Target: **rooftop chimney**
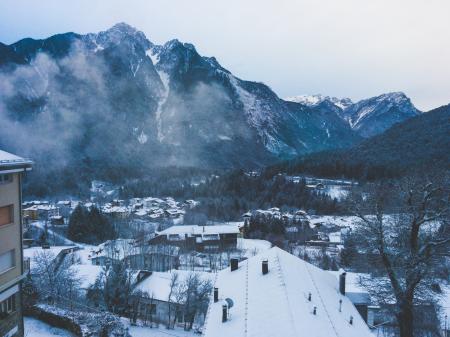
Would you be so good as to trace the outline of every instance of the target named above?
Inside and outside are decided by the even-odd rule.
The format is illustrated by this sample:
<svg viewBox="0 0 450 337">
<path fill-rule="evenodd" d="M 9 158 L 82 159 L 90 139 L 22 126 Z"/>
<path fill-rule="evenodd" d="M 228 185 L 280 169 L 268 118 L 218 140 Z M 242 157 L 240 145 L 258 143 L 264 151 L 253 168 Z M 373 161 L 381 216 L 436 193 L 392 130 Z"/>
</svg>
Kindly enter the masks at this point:
<svg viewBox="0 0 450 337">
<path fill-rule="evenodd" d="M 214 301 L 215 303 L 218 302 L 218 288 L 215 287 L 214 290 Z"/>
<path fill-rule="evenodd" d="M 234 271 L 238 269 L 238 259 L 236 258 L 232 258 L 231 257 L 230 262 L 231 271 Z"/>
<path fill-rule="evenodd" d="M 346 293 L 346 273 L 344 270 L 339 276 L 339 290 L 342 295 L 345 295 Z"/>
<path fill-rule="evenodd" d="M 268 266 L 268 260 L 263 260 L 262 263 L 262 274 L 264 275 L 268 274 L 269 271 Z"/>
<path fill-rule="evenodd" d="M 223 304 L 225 305 L 222 305 L 222 322 L 226 322 L 227 320 L 227 305 Z"/>
</svg>

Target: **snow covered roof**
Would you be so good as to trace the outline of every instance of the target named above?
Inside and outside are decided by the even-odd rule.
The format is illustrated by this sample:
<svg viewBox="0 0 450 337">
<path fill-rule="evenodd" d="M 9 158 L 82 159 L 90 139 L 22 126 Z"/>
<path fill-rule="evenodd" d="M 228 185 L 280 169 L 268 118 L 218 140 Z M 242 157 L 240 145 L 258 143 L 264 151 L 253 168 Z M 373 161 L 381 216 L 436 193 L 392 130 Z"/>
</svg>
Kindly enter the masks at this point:
<svg viewBox="0 0 450 337">
<path fill-rule="evenodd" d="M 126 256 L 134 254 L 133 252 L 136 250 L 135 243 L 134 239 L 117 239 L 115 240 L 109 240 L 99 245 L 95 248 L 91 249 L 91 258 L 106 257 L 116 260 L 123 260 Z"/>
<path fill-rule="evenodd" d="M 232 336 L 236 337 L 244 336 L 273 337 L 271 336 L 295 337 L 372 337 L 371 332 L 349 299 L 339 293 L 337 280 L 334 276 L 274 246 L 274 248 L 240 263 L 238 270 L 232 272 L 228 269 L 219 272 L 215 285 L 219 290 L 219 302 L 211 304 L 204 330 L 204 336 L 209 337 Z M 235 304 L 230 310 L 230 316 L 228 322 L 222 323 L 222 306 L 224 298 L 231 298 Z M 261 269 L 261 261 L 268 259 L 269 273 L 263 276 Z M 339 311 L 339 303 L 342 299 L 342 311 Z M 349 324 L 351 315 L 354 323 Z M 307 299 L 311 293 L 311 302 Z M 316 307 L 316 315 L 312 314 Z"/>
<path fill-rule="evenodd" d="M 132 256 L 138 254 L 160 254 L 172 256 L 177 256 L 179 253 L 179 247 L 168 245 L 140 245 L 133 239 L 118 239 L 114 240 L 109 240 L 103 243 L 96 247 L 91 248 L 91 252 L 90 255 L 92 260 L 99 257 L 106 257 L 115 260 L 122 260 L 127 257 Z"/>
<path fill-rule="evenodd" d="M 14 167 L 27 168 L 31 168 L 32 162 L 32 161 L 1 150 L 0 151 L 0 169 L 4 170 L 5 169 L 13 168 Z"/>
<path fill-rule="evenodd" d="M 26 211 L 30 211 L 34 210 L 39 211 L 39 210 L 44 211 L 56 210 L 57 208 L 56 206 L 52 205 L 34 205 L 24 209 L 22 210 Z"/>
<path fill-rule="evenodd" d="M 67 250 L 79 248 L 76 246 L 51 246 L 50 248 L 46 249 L 44 249 L 40 247 L 33 247 L 27 248 L 23 250 L 23 254 L 24 258 L 29 258 L 30 260 L 30 268 L 33 270 L 35 266 L 35 260 L 39 255 L 43 253 L 47 254 L 51 254 L 55 259 L 62 251 Z"/>
<path fill-rule="evenodd" d="M 329 239 L 330 243 L 341 243 L 342 241 L 341 233 L 340 231 L 338 232 L 333 232 L 328 234 Z"/>
<path fill-rule="evenodd" d="M 179 226 L 173 226 L 157 233 L 161 235 L 186 234 L 191 235 L 214 234 L 236 234 L 240 233 L 239 226 L 237 225 L 216 225 L 210 226 L 184 225 Z"/>
<path fill-rule="evenodd" d="M 164 301 L 168 301 L 168 297 L 170 292 L 170 286 L 171 280 L 173 273 L 178 274 L 178 283 L 180 284 L 184 282 L 192 273 L 191 271 L 179 270 L 175 270 L 167 272 L 153 272 L 150 276 L 146 278 L 142 281 L 135 287 L 135 291 L 140 291 L 145 292 L 156 300 Z M 210 280 L 212 283 L 215 276 L 215 273 L 200 272 L 194 272 L 203 280 Z"/>
<path fill-rule="evenodd" d="M 87 289 L 91 286 L 94 285 L 97 279 L 102 273 L 104 271 L 103 267 L 95 265 L 89 264 L 75 264 L 70 266 L 71 270 L 76 273 L 76 275 L 80 280 L 81 283 L 80 286 L 81 289 Z"/>
</svg>

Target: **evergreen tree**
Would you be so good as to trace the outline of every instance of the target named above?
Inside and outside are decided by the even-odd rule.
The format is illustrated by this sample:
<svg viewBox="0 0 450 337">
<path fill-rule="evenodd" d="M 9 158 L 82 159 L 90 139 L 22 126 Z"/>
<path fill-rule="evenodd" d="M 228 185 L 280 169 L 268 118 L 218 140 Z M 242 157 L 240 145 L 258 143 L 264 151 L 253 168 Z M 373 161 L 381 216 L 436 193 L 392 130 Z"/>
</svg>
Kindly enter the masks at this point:
<svg viewBox="0 0 450 337">
<path fill-rule="evenodd" d="M 68 238 L 76 242 L 93 243 L 99 243 L 116 238 L 116 231 L 106 216 L 103 215 L 98 208 L 92 207 L 90 211 L 88 211 L 81 206 L 77 206 L 73 213 L 70 215 L 68 230 Z"/>
<path fill-rule="evenodd" d="M 86 210 L 80 204 L 74 210 L 70 216 L 67 235 L 69 239 L 73 241 L 84 242 L 86 235 L 88 232 L 85 225 L 86 221 Z"/>
</svg>

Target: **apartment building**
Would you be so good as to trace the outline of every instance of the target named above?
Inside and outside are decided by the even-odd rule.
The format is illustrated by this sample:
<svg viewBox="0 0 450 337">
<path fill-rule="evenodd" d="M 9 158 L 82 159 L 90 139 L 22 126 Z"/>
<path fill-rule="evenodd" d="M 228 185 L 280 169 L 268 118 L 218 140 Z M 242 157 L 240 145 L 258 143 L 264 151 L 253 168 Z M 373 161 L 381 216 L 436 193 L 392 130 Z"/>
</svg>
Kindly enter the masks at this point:
<svg viewBox="0 0 450 337">
<path fill-rule="evenodd" d="M 21 196 L 21 182 L 23 173 L 30 170 L 32 162 L 6 152 L 0 150 L 0 337 L 19 337 L 23 336 L 23 319 L 21 307 L 21 282 L 25 276 L 27 271 L 27 263 L 23 261 L 22 242 Z"/>
</svg>

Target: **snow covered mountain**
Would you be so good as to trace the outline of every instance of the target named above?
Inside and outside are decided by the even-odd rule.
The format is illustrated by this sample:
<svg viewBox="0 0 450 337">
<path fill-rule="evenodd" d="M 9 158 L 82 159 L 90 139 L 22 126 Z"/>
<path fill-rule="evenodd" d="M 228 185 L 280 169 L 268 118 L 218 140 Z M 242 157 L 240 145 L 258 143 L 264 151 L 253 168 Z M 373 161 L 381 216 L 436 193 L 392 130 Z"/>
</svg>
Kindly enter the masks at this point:
<svg viewBox="0 0 450 337">
<path fill-rule="evenodd" d="M 348 121 L 351 127 L 364 137 L 370 137 L 383 132 L 395 124 L 420 114 L 420 111 L 416 109 L 407 96 L 401 92 L 393 92 L 360 101 L 346 108 L 343 112 L 344 119 Z"/>
<path fill-rule="evenodd" d="M 395 110 L 397 103 L 376 104 L 370 100 L 354 104 L 349 100 L 324 97 L 292 99 L 295 102 L 282 100 L 265 84 L 240 79 L 221 66 L 214 57 L 201 56 L 192 44 L 172 40 L 162 45 L 153 44 L 143 33 L 122 22 L 103 32 L 84 35 L 73 33 L 60 34 L 41 40 L 27 38 L 10 45 L 0 44 L 0 77 L 2 85 L 0 92 L 0 146 L 33 158 L 39 163 L 52 162 L 52 170 L 74 174 L 73 170 L 81 169 L 85 174 L 106 178 L 144 174 L 147 167 L 171 165 L 201 167 L 251 167 L 265 165 L 277 160 L 328 149 L 347 147 L 361 140 L 360 136 L 370 123 L 376 123 L 375 131 L 379 129 L 378 119 L 386 119 L 393 110 L 398 111 L 399 118 L 389 118 L 390 122 L 401 119 L 408 114 L 405 108 Z"/>
<path fill-rule="evenodd" d="M 287 158 L 302 154 L 336 147 L 349 146 L 360 138 L 343 123 L 329 123 L 325 115 L 320 119 L 312 114 L 311 107 L 285 102 L 264 84 L 240 79 L 222 67 L 214 57 L 200 56 L 192 44 L 172 40 L 162 45 L 155 45 L 141 32 L 122 22 L 106 31 L 95 34 L 80 35 L 73 33 L 59 34 L 43 40 L 24 39 L 9 46 L 1 45 L 0 65 L 2 77 L 11 89 L 2 95 L 1 100 L 6 107 L 7 123 L 3 125 L 0 143 L 32 157 L 50 153 L 72 153 L 62 159 L 76 158 L 80 161 L 92 163 L 111 162 L 110 154 L 115 153 L 114 165 L 135 167 L 137 162 L 146 164 L 227 167 L 262 165 L 276 158 Z M 18 127 L 23 139 L 15 139 L 13 144 L 6 135 Z M 49 135 L 60 135 L 60 140 L 49 139 Z"/>
<path fill-rule="evenodd" d="M 395 124 L 420 114 L 420 111 L 416 109 L 407 96 L 401 92 L 393 92 L 362 100 L 358 102 L 354 103 L 348 98 L 341 99 L 334 97 L 319 95 L 303 95 L 286 98 L 287 101 L 296 102 L 311 107 L 316 107 L 320 105 L 327 105 L 330 111 L 335 113 L 348 123 L 351 128 L 363 137 L 367 138 L 383 132 Z"/>
</svg>

